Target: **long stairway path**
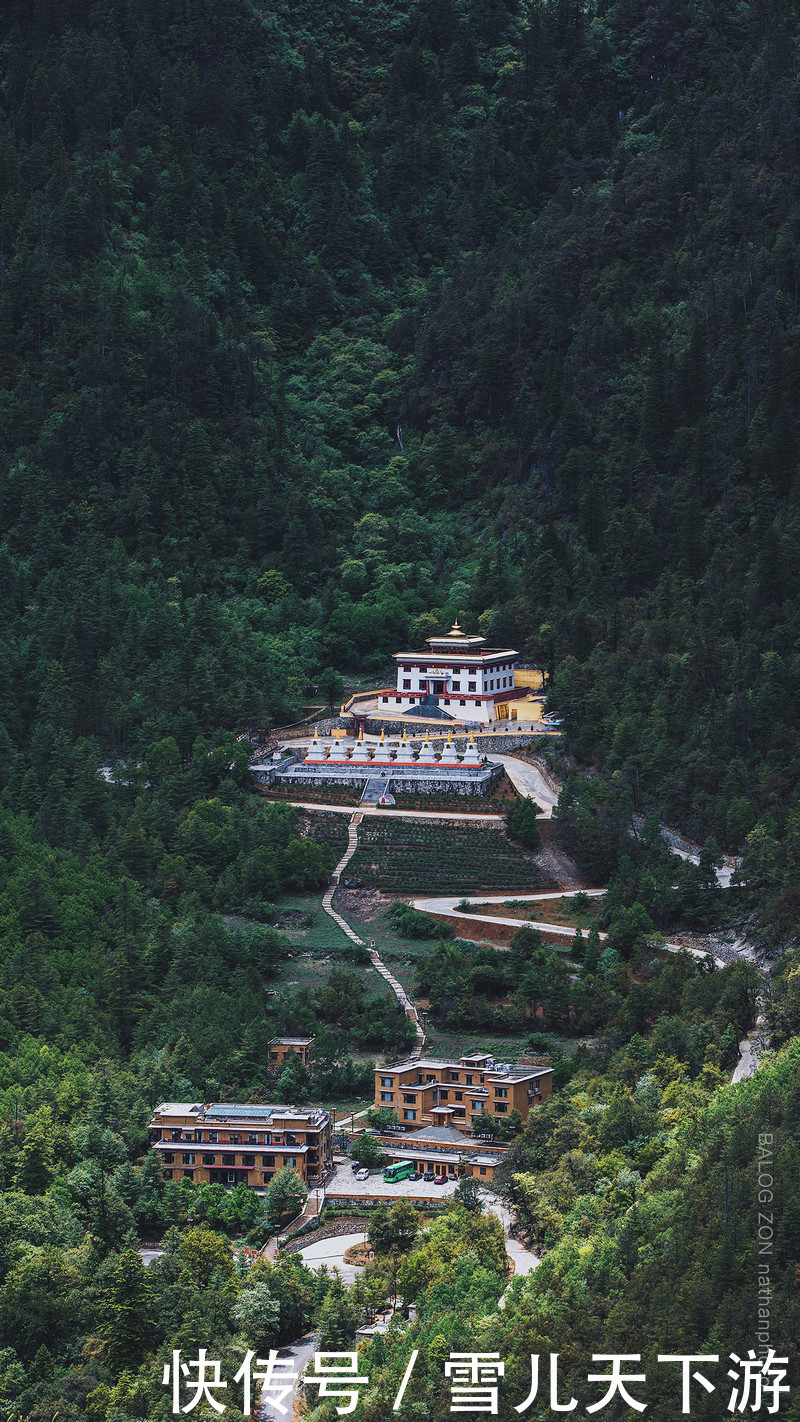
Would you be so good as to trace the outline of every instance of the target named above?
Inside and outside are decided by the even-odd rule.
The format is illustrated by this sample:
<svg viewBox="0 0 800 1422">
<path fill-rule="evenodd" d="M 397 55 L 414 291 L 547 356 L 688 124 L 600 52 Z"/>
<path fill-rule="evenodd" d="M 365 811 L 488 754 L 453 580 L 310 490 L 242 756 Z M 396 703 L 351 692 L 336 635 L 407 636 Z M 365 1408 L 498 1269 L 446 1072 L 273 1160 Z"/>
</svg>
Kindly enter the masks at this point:
<svg viewBox="0 0 800 1422">
<path fill-rule="evenodd" d="M 329 884 L 322 901 L 322 907 L 333 919 L 350 940 L 355 943 L 364 946 L 363 941 L 349 926 L 343 918 L 332 908 L 332 902 L 335 891 L 339 884 L 342 873 L 355 853 L 358 845 L 357 827 L 362 818 L 362 812 L 356 811 L 352 816 L 348 829 L 348 846 L 342 858 L 333 870 Z"/>
<path fill-rule="evenodd" d="M 333 907 L 333 897 L 340 883 L 343 872 L 358 848 L 358 826 L 364 815 L 360 810 L 353 813 L 348 829 L 348 848 L 333 871 L 329 884 L 322 901 L 323 908 L 352 942 L 365 947 L 364 941 L 350 927 L 345 920 Z M 387 981 L 406 1015 L 414 1024 L 416 1035 L 416 1043 L 409 1055 L 410 1060 L 418 1058 L 424 1046 L 425 1038 L 416 1008 L 397 979 L 388 970 L 375 949 L 370 948 L 370 958 L 377 972 Z"/>
</svg>

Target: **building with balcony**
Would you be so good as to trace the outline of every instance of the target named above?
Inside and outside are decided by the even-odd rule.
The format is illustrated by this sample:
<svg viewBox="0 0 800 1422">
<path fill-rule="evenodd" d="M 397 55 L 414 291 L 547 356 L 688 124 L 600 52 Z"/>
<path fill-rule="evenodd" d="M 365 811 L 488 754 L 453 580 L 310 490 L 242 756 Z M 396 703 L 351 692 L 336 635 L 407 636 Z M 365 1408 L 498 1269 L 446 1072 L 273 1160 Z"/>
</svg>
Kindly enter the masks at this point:
<svg viewBox="0 0 800 1422">
<path fill-rule="evenodd" d="M 375 1107 L 394 1109 L 399 1125 L 405 1130 L 417 1133 L 426 1127 L 453 1129 L 465 1135 L 473 1135 L 475 1123 L 485 1113 L 499 1122 L 517 1110 L 525 1124 L 532 1107 L 549 1099 L 552 1093 L 552 1067 L 499 1064 L 486 1053 L 474 1053 L 452 1061 L 424 1058 L 392 1067 L 377 1067 L 375 1074 Z"/>
<path fill-rule="evenodd" d="M 196 1183 L 220 1183 L 229 1188 L 241 1183 L 262 1192 L 278 1169 L 291 1166 L 309 1187 L 323 1183 L 333 1168 L 330 1113 L 314 1106 L 214 1104 L 167 1102 L 156 1108 L 149 1126 L 151 1146 L 159 1155 L 164 1179 L 189 1179 Z"/>
<path fill-rule="evenodd" d="M 424 1172 L 433 1169 L 451 1179 L 466 1175 L 488 1185 L 503 1165 L 510 1143 L 476 1134 L 476 1124 L 485 1113 L 499 1123 L 516 1110 L 525 1124 L 532 1107 L 549 1099 L 552 1093 L 552 1068 L 542 1065 L 497 1063 L 488 1053 L 474 1053 L 452 1060 L 425 1058 L 375 1070 L 375 1107 L 393 1109 L 400 1125 L 379 1135 L 389 1161 L 412 1160 L 417 1170 Z"/>
</svg>

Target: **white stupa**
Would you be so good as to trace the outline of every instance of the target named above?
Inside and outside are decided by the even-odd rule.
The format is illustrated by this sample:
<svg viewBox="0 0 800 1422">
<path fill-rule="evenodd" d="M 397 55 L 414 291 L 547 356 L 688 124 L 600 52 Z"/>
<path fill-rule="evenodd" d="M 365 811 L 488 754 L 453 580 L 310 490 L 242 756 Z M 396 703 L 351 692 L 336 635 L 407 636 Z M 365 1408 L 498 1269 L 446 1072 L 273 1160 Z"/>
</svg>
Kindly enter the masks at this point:
<svg viewBox="0 0 800 1422">
<path fill-rule="evenodd" d="M 351 755 L 351 763 L 356 764 L 367 764 L 370 760 L 370 755 L 368 746 L 363 741 L 363 731 Z"/>
<path fill-rule="evenodd" d="M 426 736 L 425 741 L 422 745 L 419 753 L 418 764 L 427 764 L 432 765 L 436 763 L 435 758 L 434 749 L 430 742 L 430 735 L 426 729 Z"/>
<path fill-rule="evenodd" d="M 329 762 L 343 764 L 349 762 L 349 757 L 342 738 L 334 738 L 328 757 Z"/>
<path fill-rule="evenodd" d="M 444 766 L 446 765 L 457 766 L 459 762 L 457 751 L 451 739 L 450 733 L 448 733 L 448 738 L 440 757 L 440 765 Z"/>
<path fill-rule="evenodd" d="M 397 750 L 396 761 L 396 765 L 414 765 L 417 763 L 414 758 L 412 748 L 408 743 L 406 727 L 404 727 L 400 743 Z"/>
<path fill-rule="evenodd" d="M 308 749 L 308 751 L 304 759 L 304 763 L 319 763 L 325 760 L 325 747 L 319 738 L 318 727 L 315 726 L 314 737 Z"/>
<path fill-rule="evenodd" d="M 474 742 L 474 734 L 471 734 L 469 744 L 461 762 L 462 768 L 480 768 L 483 763 L 480 753 Z"/>
<path fill-rule="evenodd" d="M 373 764 L 378 765 L 390 765 L 394 764 L 392 753 L 385 740 L 385 732 L 382 728 L 379 745 L 375 749 L 373 755 Z"/>
</svg>

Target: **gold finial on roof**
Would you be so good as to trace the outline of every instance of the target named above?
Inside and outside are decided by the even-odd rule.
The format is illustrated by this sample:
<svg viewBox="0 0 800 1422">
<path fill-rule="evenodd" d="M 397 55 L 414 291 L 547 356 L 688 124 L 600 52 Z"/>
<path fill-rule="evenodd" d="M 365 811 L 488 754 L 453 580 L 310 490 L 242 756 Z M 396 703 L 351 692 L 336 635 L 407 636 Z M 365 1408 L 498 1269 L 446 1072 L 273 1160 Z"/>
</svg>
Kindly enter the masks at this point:
<svg viewBox="0 0 800 1422">
<path fill-rule="evenodd" d="M 381 744 L 385 743 L 384 742 L 385 736 L 385 731 L 382 727 L 380 739 Z"/>
<path fill-rule="evenodd" d="M 430 729 L 426 728 L 426 742 L 429 742 L 430 738 L 429 730 Z"/>
</svg>

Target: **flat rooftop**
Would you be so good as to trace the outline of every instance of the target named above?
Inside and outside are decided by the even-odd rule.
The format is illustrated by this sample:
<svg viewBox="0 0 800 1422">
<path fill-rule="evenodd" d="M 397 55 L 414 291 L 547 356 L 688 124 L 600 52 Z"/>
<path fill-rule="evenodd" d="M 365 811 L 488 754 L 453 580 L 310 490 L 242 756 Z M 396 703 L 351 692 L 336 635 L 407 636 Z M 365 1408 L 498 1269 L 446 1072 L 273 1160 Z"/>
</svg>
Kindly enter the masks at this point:
<svg viewBox="0 0 800 1422">
<path fill-rule="evenodd" d="M 417 1146 L 450 1146 L 474 1154 L 476 1147 L 476 1139 L 453 1127 L 431 1126 L 409 1134 L 400 1140 L 394 1139 L 390 1143 L 385 1137 L 381 1137 L 382 1143 L 391 1149 L 403 1152 L 403 1157 Z M 505 1154 L 508 1149 L 508 1143 L 498 1143 L 496 1147 L 498 1153 Z"/>
<path fill-rule="evenodd" d="M 199 1122 L 214 1124 L 225 1122 L 264 1124 L 290 1116 L 314 1124 L 324 1119 L 329 1114 L 319 1107 L 297 1106 L 290 1104 L 276 1104 L 200 1103 L 162 1103 L 153 1111 L 153 1118 L 192 1115 Z"/>
<path fill-rule="evenodd" d="M 254 1152 L 277 1151 L 290 1152 L 294 1155 L 306 1155 L 310 1149 L 307 1143 L 298 1144 L 282 1143 L 263 1144 L 258 1142 L 232 1143 L 162 1140 L 154 1143 L 151 1148 L 162 1153 L 175 1153 L 176 1149 L 180 1150 L 189 1148 L 196 1152 L 211 1152 L 221 1156 L 220 1164 L 225 1165 L 229 1156 L 230 1164 L 234 1163 L 235 1156 L 245 1150 Z"/>
<path fill-rule="evenodd" d="M 503 1161 L 496 1155 L 473 1154 L 465 1156 L 462 1151 L 432 1150 L 419 1147 L 415 1145 L 410 1150 L 403 1154 L 398 1150 L 390 1149 L 390 1154 L 394 1154 L 398 1160 L 409 1159 L 413 1156 L 415 1163 L 428 1163 L 435 1166 L 443 1164 L 458 1164 L 462 1162 L 469 1164 L 498 1167 Z"/>
<path fill-rule="evenodd" d="M 165 1115 L 179 1115 L 183 1116 L 192 1115 L 196 1115 L 202 1112 L 203 1108 L 203 1103 L 165 1102 L 154 1108 L 154 1115 L 162 1114 Z"/>
<path fill-rule="evenodd" d="M 482 1072 L 486 1075 L 513 1081 L 517 1081 L 552 1073 L 553 1067 L 540 1067 L 524 1065 L 487 1065 L 484 1060 L 420 1058 L 391 1066 L 375 1068 L 378 1075 L 400 1072 L 415 1069 L 422 1072 L 428 1069 L 444 1069 Z M 414 1085 L 428 1085 L 429 1083 L 410 1082 L 406 1084 L 410 1090 Z M 455 1085 L 459 1083 L 436 1083 L 446 1085 Z"/>
</svg>

